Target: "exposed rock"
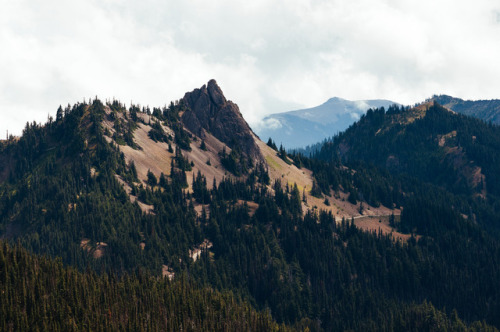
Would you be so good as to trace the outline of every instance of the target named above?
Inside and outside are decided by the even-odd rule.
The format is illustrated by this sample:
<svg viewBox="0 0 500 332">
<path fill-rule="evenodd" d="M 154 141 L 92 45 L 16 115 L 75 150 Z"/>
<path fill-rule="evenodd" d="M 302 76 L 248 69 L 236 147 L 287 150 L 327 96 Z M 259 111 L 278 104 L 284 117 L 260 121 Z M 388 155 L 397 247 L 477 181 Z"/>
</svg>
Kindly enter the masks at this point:
<svg viewBox="0 0 500 332">
<path fill-rule="evenodd" d="M 208 85 L 204 85 L 199 89 L 186 93 L 182 100 L 187 108 L 182 117 L 182 121 L 185 127 L 194 134 L 200 137 L 204 137 L 204 131 L 208 132 L 231 148 L 239 148 L 243 154 L 252 159 L 262 161 L 263 159 L 259 149 L 254 140 L 254 136 L 249 126 L 242 116 L 237 105 L 224 97 L 223 93 L 215 80 L 209 80 Z"/>
<path fill-rule="evenodd" d="M 166 265 L 162 265 L 162 276 L 169 279 L 169 280 L 173 280 L 175 276 L 175 274 L 170 267 Z"/>
</svg>

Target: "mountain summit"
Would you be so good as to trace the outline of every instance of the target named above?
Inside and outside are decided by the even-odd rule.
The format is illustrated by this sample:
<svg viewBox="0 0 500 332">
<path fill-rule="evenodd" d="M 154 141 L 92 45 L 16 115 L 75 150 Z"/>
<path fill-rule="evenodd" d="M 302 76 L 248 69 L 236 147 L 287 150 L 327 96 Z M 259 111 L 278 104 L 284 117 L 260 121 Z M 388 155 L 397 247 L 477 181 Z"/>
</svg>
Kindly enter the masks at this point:
<svg viewBox="0 0 500 332">
<path fill-rule="evenodd" d="M 262 156 L 255 142 L 253 133 L 241 114 L 237 105 L 231 101 L 227 100 L 216 81 L 212 79 L 205 85 L 190 92 L 186 93 L 182 101 L 187 108 L 182 117 L 182 121 L 185 127 L 194 134 L 203 138 L 206 132 L 210 133 L 215 137 L 233 149 L 237 147 L 248 157 L 253 159 L 262 160 Z"/>
<path fill-rule="evenodd" d="M 311 108 L 272 114 L 264 119 L 264 125 L 260 127 L 257 133 L 263 140 L 267 140 L 270 136 L 277 144 L 282 143 L 288 148 L 295 148 L 304 147 L 321 141 L 336 134 L 337 133 L 346 129 L 353 123 L 359 119 L 368 109 L 373 108 L 388 107 L 396 103 L 388 100 L 369 100 L 351 101 L 335 97 L 330 99 L 321 105 Z"/>
</svg>

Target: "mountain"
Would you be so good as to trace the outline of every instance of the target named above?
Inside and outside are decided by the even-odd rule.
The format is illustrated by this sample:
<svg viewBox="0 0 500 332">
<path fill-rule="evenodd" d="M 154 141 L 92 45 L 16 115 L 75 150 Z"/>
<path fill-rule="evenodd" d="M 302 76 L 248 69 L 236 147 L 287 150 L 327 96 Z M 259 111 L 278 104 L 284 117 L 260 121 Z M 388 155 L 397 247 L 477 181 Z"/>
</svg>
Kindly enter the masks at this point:
<svg viewBox="0 0 500 332">
<path fill-rule="evenodd" d="M 452 191 L 464 193 L 471 193 L 484 196 L 488 193 L 500 197 L 499 183 L 500 140 L 499 142 L 500 129 L 483 123 L 479 120 L 454 113 L 432 101 L 414 108 L 408 109 L 389 108 L 387 112 L 382 110 L 370 111 L 346 131 L 337 136 L 333 142 L 324 145 L 320 153 L 325 159 L 335 155 L 342 160 L 362 160 L 385 168 L 394 173 L 405 173 L 425 181 L 443 186 Z"/>
<path fill-rule="evenodd" d="M 495 128 L 475 119 L 464 135 L 462 117 L 435 106 L 427 109 L 370 111 L 345 133 L 343 145 L 326 145 L 318 157 L 307 158 L 259 140 L 243 120 L 237 106 L 226 99 L 214 80 L 164 108 L 126 107 L 118 101 L 104 103 L 97 99 L 58 109 L 55 119 L 50 118 L 46 124 L 28 123 L 21 137 L 0 142 L 0 330 L 47 329 L 226 330 L 430 330 L 440 327 L 450 330 L 493 331 L 499 326 L 500 290 L 500 243 L 496 226 L 499 214 L 494 174 L 496 166 L 481 158 L 489 155 L 493 164 L 498 134 Z M 419 140 L 426 142 L 410 156 L 417 165 L 433 165 L 441 148 L 450 155 L 450 165 L 457 165 L 456 175 L 468 180 L 468 169 L 481 171 L 483 186 L 436 177 L 427 178 L 381 164 L 375 166 L 349 151 L 383 147 L 377 136 L 410 144 Z M 465 139 L 476 130 L 477 158 Z M 426 152 L 433 141 L 437 152 Z M 412 163 L 400 156 L 400 166 Z M 386 147 L 397 152 L 395 143 Z"/>
<path fill-rule="evenodd" d="M 445 95 L 440 95 L 430 98 L 433 100 L 447 108 L 455 112 L 478 118 L 483 120 L 487 122 L 491 122 L 498 125 L 500 124 L 500 100 L 496 99 L 492 100 L 477 100 L 479 101 L 464 100 Z"/>
<path fill-rule="evenodd" d="M 287 148 L 299 148 L 319 142 L 338 133 L 346 129 L 353 123 L 359 119 L 361 115 L 371 108 L 388 107 L 396 103 L 386 100 L 373 100 L 351 101 L 335 97 L 330 99 L 323 104 L 313 108 L 298 110 L 282 113 L 271 114 L 264 119 L 262 125 L 258 127 L 257 133 L 261 139 L 266 140 L 270 137 L 278 144 L 282 144 Z"/>
<path fill-rule="evenodd" d="M 182 116 L 182 121 L 185 127 L 195 134 L 200 137 L 204 137 L 206 132 L 213 134 L 215 138 L 226 144 L 233 149 L 237 147 L 242 150 L 246 157 L 258 161 L 262 161 L 262 156 L 255 142 L 253 133 L 241 114 L 237 105 L 229 101 L 227 101 L 215 80 L 209 80 L 208 85 L 185 94 L 182 102 L 188 107 Z"/>
</svg>

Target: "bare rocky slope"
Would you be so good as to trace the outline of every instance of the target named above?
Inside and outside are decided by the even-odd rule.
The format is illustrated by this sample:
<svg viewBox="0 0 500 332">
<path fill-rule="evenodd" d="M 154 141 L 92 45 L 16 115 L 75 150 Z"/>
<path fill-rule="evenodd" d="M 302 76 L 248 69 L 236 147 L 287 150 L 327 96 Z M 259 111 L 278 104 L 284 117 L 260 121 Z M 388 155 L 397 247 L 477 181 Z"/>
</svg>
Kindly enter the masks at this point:
<svg viewBox="0 0 500 332">
<path fill-rule="evenodd" d="M 237 105 L 232 102 L 227 100 L 215 80 L 211 79 L 206 85 L 187 93 L 181 101 L 188 107 L 182 116 L 182 121 L 185 127 L 194 134 L 203 139 L 210 132 L 213 136 L 233 149 L 237 147 L 241 149 L 245 156 L 257 160 L 262 161 L 263 159 L 259 149 L 256 145 L 252 131 L 242 116 Z"/>
<path fill-rule="evenodd" d="M 366 204 L 361 213 L 360 202 L 352 205 L 347 199 L 348 193 L 342 192 L 325 194 L 323 198 L 314 197 L 311 193 L 314 181 L 312 172 L 305 168 L 299 168 L 290 160 L 285 161 L 279 157 L 278 152 L 267 145 L 254 134 L 242 116 L 237 105 L 227 100 L 215 80 L 210 80 L 208 84 L 187 93 L 179 103 L 184 106 L 184 111 L 180 115 L 182 123 L 191 136 L 189 148 L 182 150 L 182 154 L 193 166 L 186 174 L 190 192 L 192 188 L 192 180 L 199 172 L 206 177 L 208 189 L 212 187 L 213 182 L 219 183 L 225 178 L 243 179 L 245 175 L 236 176 L 225 168 L 221 159 L 224 150 L 227 155 L 234 149 L 238 149 L 248 158 L 252 158 L 255 166 L 260 162 L 268 172 L 271 181 L 268 190 L 273 191 L 273 183 L 279 180 L 283 187 L 297 185 L 303 200 L 303 212 L 324 210 L 332 213 L 339 222 L 344 218 L 349 219 L 355 217 L 361 228 L 368 229 L 365 225 L 370 219 L 361 224 L 362 217 L 399 215 L 400 211 L 387 208 L 383 206 L 373 207 Z M 134 162 L 138 177 L 142 184 L 146 186 L 148 170 L 158 177 L 162 174 L 170 176 L 172 159 L 176 157 L 173 152 L 169 152 L 167 143 L 154 141 L 148 134 L 152 129 L 152 125 L 159 121 L 155 116 L 141 113 L 142 122 L 132 134 L 137 147 L 133 148 L 113 141 L 114 127 L 112 121 L 106 120 L 105 125 L 109 131 L 108 142 L 116 144 L 125 157 L 128 164 Z M 162 123 L 163 130 L 170 135 L 175 135 L 167 123 Z M 150 212 L 155 209 L 138 201 L 144 212 Z M 131 118 L 126 113 L 118 116 L 124 121 Z M 108 106 L 105 111 L 110 114 L 111 110 Z M 120 182 L 126 187 L 126 183 Z M 130 198 L 135 201 L 135 197 Z"/>
</svg>

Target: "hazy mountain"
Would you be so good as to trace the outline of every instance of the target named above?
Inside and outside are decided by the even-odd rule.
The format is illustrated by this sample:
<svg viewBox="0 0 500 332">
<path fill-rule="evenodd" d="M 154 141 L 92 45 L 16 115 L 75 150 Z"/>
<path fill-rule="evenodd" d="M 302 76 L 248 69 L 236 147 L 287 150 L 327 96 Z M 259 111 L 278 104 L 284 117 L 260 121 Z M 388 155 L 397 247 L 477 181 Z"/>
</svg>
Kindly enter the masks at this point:
<svg viewBox="0 0 500 332">
<path fill-rule="evenodd" d="M 490 121 L 495 124 L 500 124 L 500 100 L 496 99 L 490 100 L 476 100 L 478 101 L 465 100 L 445 95 L 439 95 L 431 98 L 431 100 L 435 100 L 436 102 L 453 111 L 459 113 L 478 118 L 488 122 Z"/>
<path fill-rule="evenodd" d="M 262 125 L 256 129 L 256 132 L 262 140 L 266 141 L 270 136 L 278 145 L 282 144 L 287 148 L 295 148 L 302 147 L 319 142 L 334 135 L 339 132 L 345 130 L 370 108 L 374 108 L 387 107 L 395 103 L 388 100 L 373 100 L 351 101 L 336 97 L 330 99 L 323 104 L 313 108 L 298 110 L 282 113 L 271 114 L 264 119 Z"/>
</svg>

